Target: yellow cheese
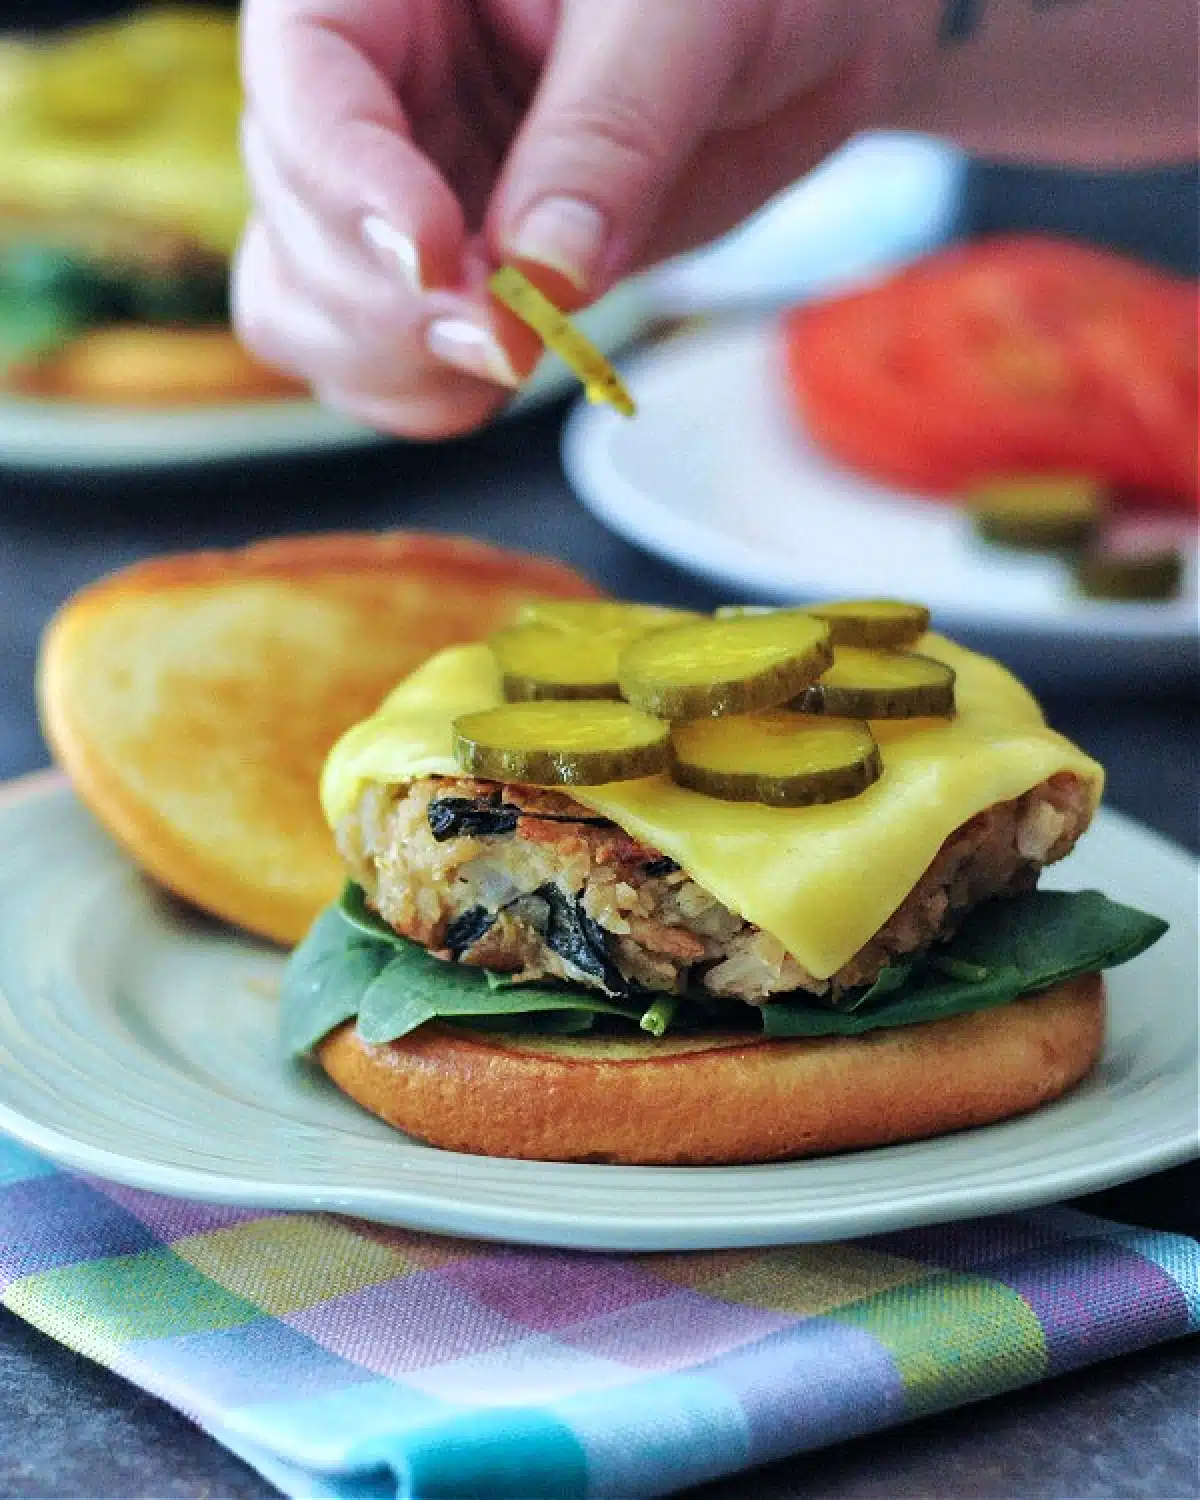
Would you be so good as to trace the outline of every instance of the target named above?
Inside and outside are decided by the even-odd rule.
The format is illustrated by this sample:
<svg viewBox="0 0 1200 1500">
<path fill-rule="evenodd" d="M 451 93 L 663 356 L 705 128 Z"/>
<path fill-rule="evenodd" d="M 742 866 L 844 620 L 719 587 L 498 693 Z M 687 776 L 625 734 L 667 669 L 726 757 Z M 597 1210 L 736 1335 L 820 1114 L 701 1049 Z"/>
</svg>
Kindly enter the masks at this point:
<svg viewBox="0 0 1200 1500">
<path fill-rule="evenodd" d="M 248 209 L 248 193 L 239 154 L 238 127 L 241 102 L 237 75 L 235 22 L 226 12 L 165 7 L 129 19 L 67 34 L 62 41 L 6 47 L 0 55 L 0 213 L 54 221 L 109 216 L 130 224 L 184 235 L 216 254 L 229 255 L 236 246 Z"/>
<path fill-rule="evenodd" d="M 735 912 L 776 936 L 815 977 L 827 977 L 845 964 L 897 909 L 953 830 L 990 806 L 1019 796 L 1055 773 L 1072 772 L 1089 782 L 1094 806 L 1103 788 L 1101 767 L 1046 725 L 1034 697 L 999 664 L 931 633 L 916 648 L 955 669 L 958 715 L 954 720 L 875 721 L 872 726 L 883 752 L 884 776 L 857 798 L 828 805 L 789 809 L 720 801 L 677 786 L 664 776 L 570 791 L 573 797 L 680 864 L 691 877 Z M 452 648 L 435 656 L 390 695 L 375 715 L 350 730 L 331 751 L 322 780 L 322 803 L 331 826 L 351 810 L 366 782 L 404 783 L 429 774 L 457 775 L 450 728 L 455 716 L 501 701 L 493 654 L 483 644 Z"/>
</svg>

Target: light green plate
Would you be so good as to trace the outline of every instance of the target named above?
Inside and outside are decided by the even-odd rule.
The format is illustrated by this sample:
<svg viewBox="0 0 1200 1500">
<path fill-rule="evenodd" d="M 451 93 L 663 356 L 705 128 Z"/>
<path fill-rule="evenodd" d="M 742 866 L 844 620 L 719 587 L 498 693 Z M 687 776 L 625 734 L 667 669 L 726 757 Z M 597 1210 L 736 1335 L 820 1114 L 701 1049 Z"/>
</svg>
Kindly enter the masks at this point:
<svg viewBox="0 0 1200 1500">
<path fill-rule="evenodd" d="M 1114 814 L 1103 814 L 1081 848 L 1052 883 L 1097 887 L 1168 917 L 1174 928 L 1154 949 L 1110 975 L 1111 1036 L 1098 1072 L 1071 1096 L 1024 1119 L 937 1140 L 798 1163 L 728 1168 L 629 1168 L 497 1160 L 447 1153 L 412 1141 L 363 1112 L 314 1071 L 282 1063 L 276 1043 L 276 991 L 283 955 L 182 909 L 144 881 L 57 778 L 39 778 L 0 792 L 0 1128 L 72 1168 L 166 1194 L 259 1207 L 335 1211 L 437 1232 L 603 1250 L 677 1250 L 828 1240 L 1024 1207 L 1116 1183 L 1188 1158 L 1197 1150 L 1195 863 L 1188 855 Z"/>
</svg>

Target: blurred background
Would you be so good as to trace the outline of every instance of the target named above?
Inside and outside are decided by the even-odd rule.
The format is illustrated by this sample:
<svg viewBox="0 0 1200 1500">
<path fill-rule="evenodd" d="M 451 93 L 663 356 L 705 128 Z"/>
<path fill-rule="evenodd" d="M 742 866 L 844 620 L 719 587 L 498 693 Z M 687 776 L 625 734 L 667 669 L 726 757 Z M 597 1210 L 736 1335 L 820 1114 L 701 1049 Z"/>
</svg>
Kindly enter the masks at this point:
<svg viewBox="0 0 1200 1500">
<path fill-rule="evenodd" d="M 777 600 L 906 590 L 927 599 L 943 627 L 1003 657 L 1050 693 L 1188 693 L 1195 680 L 1195 482 L 1168 463 L 1141 469 L 1120 454 L 1112 474 L 1064 458 L 1047 491 L 1026 448 L 985 528 L 962 477 L 933 474 L 907 437 L 901 459 L 874 455 L 879 391 L 870 392 L 855 433 L 816 399 L 845 375 L 862 340 L 839 332 L 818 353 L 811 320 L 785 321 L 790 308 L 825 310 L 954 244 L 1030 231 L 1131 256 L 1155 288 L 1200 269 L 1200 215 L 1194 163 L 1125 172 L 1091 172 L 972 160 L 942 140 L 894 133 L 860 137 L 723 242 L 631 280 L 583 317 L 589 333 L 623 363 L 641 406 L 634 424 L 584 406 L 569 371 L 552 358 L 488 433 L 431 447 L 387 439 L 311 402 L 305 391 L 241 352 L 227 326 L 226 273 L 246 206 L 237 148 L 236 6 L 123 5 L 0 1 L 0 638 L 8 708 L 0 717 L 0 775 L 44 760 L 29 689 L 37 633 L 52 607 L 82 581 L 138 555 L 293 531 L 398 525 L 464 531 L 558 554 L 618 592 L 699 603 L 725 598 Z M 1194 293 L 1173 281 L 1172 350 L 1112 325 L 1130 393 L 1153 379 L 1195 384 Z M 1075 265 L 1067 260 L 1041 287 L 1039 317 L 1066 315 Z M 943 393 L 908 392 L 892 432 L 922 433 Z M 1024 269 L 997 262 L 1016 297 Z"/>
</svg>

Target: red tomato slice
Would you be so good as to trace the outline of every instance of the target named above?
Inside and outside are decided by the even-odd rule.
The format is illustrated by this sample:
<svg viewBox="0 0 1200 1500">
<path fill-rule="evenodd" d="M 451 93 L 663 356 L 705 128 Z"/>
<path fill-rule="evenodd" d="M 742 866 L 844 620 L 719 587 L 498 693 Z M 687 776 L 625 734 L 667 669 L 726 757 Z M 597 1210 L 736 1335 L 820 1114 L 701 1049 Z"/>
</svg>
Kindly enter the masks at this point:
<svg viewBox="0 0 1200 1500">
<path fill-rule="evenodd" d="M 803 308 L 788 315 L 786 351 L 790 379 L 811 434 L 839 458 L 879 478 L 901 486 L 938 493 L 956 488 L 964 472 L 978 462 L 994 473 L 994 466 L 986 462 L 987 433 L 964 433 L 958 414 L 941 402 L 929 401 L 916 378 L 913 344 L 908 329 L 893 318 L 883 316 L 873 291 Z"/>
<path fill-rule="evenodd" d="M 989 473 L 1028 471 L 1086 473 L 1122 491 L 1176 506 L 1197 496 L 1196 287 L 1101 251 L 1050 239 L 1004 238 L 947 250 L 865 292 L 797 310 L 785 319 L 785 343 L 792 389 L 810 430 L 835 456 L 884 480 L 937 493 L 954 491 Z"/>
</svg>

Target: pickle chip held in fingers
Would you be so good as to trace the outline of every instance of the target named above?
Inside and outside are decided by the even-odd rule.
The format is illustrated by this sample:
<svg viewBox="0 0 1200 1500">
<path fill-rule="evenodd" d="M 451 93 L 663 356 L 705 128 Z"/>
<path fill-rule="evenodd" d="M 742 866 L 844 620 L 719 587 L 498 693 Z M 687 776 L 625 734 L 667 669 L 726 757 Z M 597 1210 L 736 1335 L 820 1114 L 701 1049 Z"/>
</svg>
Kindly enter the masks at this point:
<svg viewBox="0 0 1200 1500">
<path fill-rule="evenodd" d="M 673 779 L 685 787 L 725 801 L 754 801 L 776 806 L 795 807 L 839 801 L 858 795 L 878 779 L 883 771 L 879 749 L 867 724 L 851 720 L 808 718 L 784 709 L 741 716 L 696 721 L 675 726 L 672 734 L 674 753 Z"/>
<path fill-rule="evenodd" d="M 825 621 L 829 628 L 832 643 L 836 646 L 895 649 L 913 645 L 929 627 L 931 612 L 923 605 L 889 599 L 866 599 L 862 600 L 828 602 L 806 606 L 809 613 Z"/>
<path fill-rule="evenodd" d="M 546 701 L 513 703 L 461 716 L 454 721 L 454 749 L 459 765 L 468 774 L 497 781 L 517 781 L 537 785 L 594 785 L 655 775 L 667 769 L 671 758 L 668 725 L 622 702 L 595 700 L 567 702 Z"/>
<path fill-rule="evenodd" d="M 833 661 L 827 625 L 801 612 L 781 611 L 770 614 L 701 622 L 649 633 L 625 648 L 619 662 L 620 691 L 628 701 L 644 711 L 673 721 L 753 712 L 786 703 L 816 679 Z"/>
<path fill-rule="evenodd" d="M 826 714 L 865 719 L 899 719 L 928 716 L 949 717 L 955 713 L 954 670 L 940 661 L 916 653 L 873 651 L 861 648 L 840 646 L 835 649 L 833 665 L 792 704 L 801 713 Z"/>
<path fill-rule="evenodd" d="M 488 640 L 500 670 L 504 697 L 511 702 L 547 699 L 619 699 L 620 693 L 617 678 L 618 657 L 624 637 L 588 636 L 580 632 L 568 633 L 546 625 L 528 624 L 497 631 Z"/>
<path fill-rule="evenodd" d="M 503 266 L 490 277 L 488 287 L 493 296 L 539 335 L 545 345 L 559 356 L 579 378 L 589 401 L 611 405 L 625 416 L 633 417 L 636 410 L 635 403 L 616 371 L 605 357 L 559 308 L 513 266 Z"/>
</svg>

